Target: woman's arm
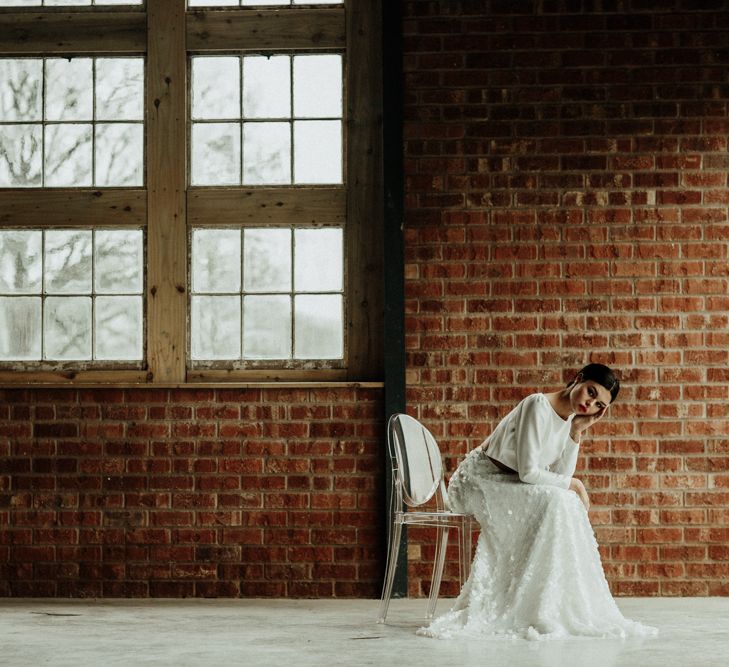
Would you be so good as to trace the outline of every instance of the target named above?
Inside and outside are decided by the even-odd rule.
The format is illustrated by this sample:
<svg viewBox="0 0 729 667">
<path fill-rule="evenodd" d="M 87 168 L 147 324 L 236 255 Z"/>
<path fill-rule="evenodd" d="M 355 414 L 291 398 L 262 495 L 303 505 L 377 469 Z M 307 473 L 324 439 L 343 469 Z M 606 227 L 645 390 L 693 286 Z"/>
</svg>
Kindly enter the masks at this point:
<svg viewBox="0 0 729 667">
<path fill-rule="evenodd" d="M 530 484 L 546 484 L 560 487 L 566 489 L 570 488 L 571 475 L 569 476 L 542 469 L 539 463 L 539 452 L 544 443 L 549 415 L 546 409 L 551 410 L 546 398 L 535 396 L 533 400 L 524 401 L 520 413 L 517 417 L 515 428 L 515 442 L 518 474 L 521 481 Z"/>
</svg>

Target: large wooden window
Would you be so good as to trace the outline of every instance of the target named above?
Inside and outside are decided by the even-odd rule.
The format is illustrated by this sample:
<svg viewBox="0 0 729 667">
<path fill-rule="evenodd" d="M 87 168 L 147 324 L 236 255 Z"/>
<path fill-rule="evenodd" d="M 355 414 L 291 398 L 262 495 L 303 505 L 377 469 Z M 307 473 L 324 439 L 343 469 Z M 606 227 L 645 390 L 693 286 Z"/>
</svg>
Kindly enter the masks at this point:
<svg viewBox="0 0 729 667">
<path fill-rule="evenodd" d="M 115 0 L 0 0 L 0 382 L 11 383 L 111 384 L 285 381 L 366 381 L 382 379 L 380 59 L 379 2 L 192 0 L 148 0 L 144 3 Z"/>
</svg>

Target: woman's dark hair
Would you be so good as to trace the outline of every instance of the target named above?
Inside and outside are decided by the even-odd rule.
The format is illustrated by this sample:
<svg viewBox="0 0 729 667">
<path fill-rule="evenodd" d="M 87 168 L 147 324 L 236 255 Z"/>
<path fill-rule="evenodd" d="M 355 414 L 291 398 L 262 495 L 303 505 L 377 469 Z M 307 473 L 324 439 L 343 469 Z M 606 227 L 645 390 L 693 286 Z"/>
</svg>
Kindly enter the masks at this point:
<svg viewBox="0 0 729 667">
<path fill-rule="evenodd" d="M 607 389 L 611 395 L 611 403 L 617 397 L 620 387 L 620 382 L 615 372 L 605 365 L 597 363 L 591 363 L 580 370 L 569 386 L 579 381 L 591 381 L 601 385 Z M 581 377 L 581 380 L 577 379 Z"/>
</svg>

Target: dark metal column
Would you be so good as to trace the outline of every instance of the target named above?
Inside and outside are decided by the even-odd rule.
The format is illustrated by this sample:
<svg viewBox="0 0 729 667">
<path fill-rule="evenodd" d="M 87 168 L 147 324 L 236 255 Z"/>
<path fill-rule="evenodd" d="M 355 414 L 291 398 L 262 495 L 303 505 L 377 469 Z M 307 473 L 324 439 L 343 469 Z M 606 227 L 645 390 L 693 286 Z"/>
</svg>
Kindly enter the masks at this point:
<svg viewBox="0 0 729 667">
<path fill-rule="evenodd" d="M 384 314 L 385 418 L 396 412 L 404 412 L 406 407 L 405 382 L 404 276 L 403 205 L 403 118 L 402 9 L 400 0 L 384 0 L 382 4 L 383 33 L 383 103 L 384 179 L 384 264 L 385 310 Z M 404 525 L 392 597 L 407 596 L 407 526 Z M 387 490 L 386 507 L 390 508 L 391 467 L 386 446 L 384 450 Z"/>
</svg>

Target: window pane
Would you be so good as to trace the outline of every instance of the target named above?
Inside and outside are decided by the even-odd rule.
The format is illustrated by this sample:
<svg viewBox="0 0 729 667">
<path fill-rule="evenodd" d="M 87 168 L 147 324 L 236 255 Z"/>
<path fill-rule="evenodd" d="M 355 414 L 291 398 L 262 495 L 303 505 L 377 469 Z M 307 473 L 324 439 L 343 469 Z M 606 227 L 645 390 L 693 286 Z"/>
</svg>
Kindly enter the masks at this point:
<svg viewBox="0 0 729 667">
<path fill-rule="evenodd" d="M 20 124 L 22 125 L 0 125 L 0 187 L 21 187 L 40 186 L 42 177 L 42 162 L 41 158 L 42 136 L 42 125 Z"/>
<path fill-rule="evenodd" d="M 342 183 L 342 152 L 341 121 L 294 121 L 294 166 L 295 182 L 315 184 L 324 183 Z"/>
<path fill-rule="evenodd" d="M 201 123 L 193 125 L 192 131 L 192 185 L 227 185 L 240 183 L 240 125 L 236 123 Z"/>
<path fill-rule="evenodd" d="M 239 119 L 241 114 L 240 103 L 240 59 L 236 57 L 197 57 L 192 59 L 192 117 L 196 119 Z"/>
<path fill-rule="evenodd" d="M 193 231 L 192 254 L 192 288 L 194 292 L 240 293 L 241 277 L 241 234 L 239 230 L 213 229 L 215 230 L 197 230 Z"/>
<path fill-rule="evenodd" d="M 191 352 L 193 359 L 240 359 L 241 332 L 240 328 L 241 304 L 240 296 L 193 296 L 191 300 Z"/>
<path fill-rule="evenodd" d="M 207 6 L 238 6 L 239 4 L 238 0 L 188 0 L 188 7 Z"/>
<path fill-rule="evenodd" d="M 143 184 L 143 126 L 138 123 L 131 124 L 123 123 L 100 124 L 95 125 L 96 134 L 95 139 L 95 163 L 96 175 L 94 184 L 98 186 L 138 186 Z"/>
<path fill-rule="evenodd" d="M 42 117 L 42 73 L 43 61 L 39 59 L 0 59 L 0 121 L 40 121 Z"/>
<path fill-rule="evenodd" d="M 45 78 L 45 119 L 50 121 L 67 120 L 91 120 L 93 116 L 93 106 L 92 89 L 93 85 L 92 70 L 92 60 L 88 58 L 75 58 L 70 60 L 66 59 L 46 59 L 45 64 L 46 69 Z"/>
<path fill-rule="evenodd" d="M 241 0 L 241 4 L 244 6 L 251 6 L 274 5 L 289 5 L 291 0 Z"/>
<path fill-rule="evenodd" d="M 297 229 L 295 233 L 295 288 L 296 292 L 331 291 L 340 291 L 343 287 L 343 237 L 341 229 L 315 229 L 311 230 Z"/>
<path fill-rule="evenodd" d="M 95 291 L 99 293 L 114 294 L 127 293 L 141 293 L 143 289 L 143 234 L 141 230 L 97 230 L 95 234 L 94 281 Z"/>
<path fill-rule="evenodd" d="M 50 125 L 46 127 L 44 152 L 45 156 L 45 186 L 88 186 L 92 184 L 91 177 L 92 155 L 92 124 L 64 124 L 62 125 Z"/>
<path fill-rule="evenodd" d="M 124 58 L 48 58 L 44 59 L 0 58 L 0 187 L 29 187 L 138 186 L 143 184 L 144 126 L 144 58 Z M 128 122 L 115 124 L 95 124 L 98 119 Z M 36 123 L 12 124 L 29 120 Z"/>
<path fill-rule="evenodd" d="M 92 235 L 91 231 L 79 230 L 60 230 L 45 232 L 45 265 L 44 269 L 45 291 L 49 293 L 62 294 L 85 294 L 91 292 L 91 261 Z"/>
<path fill-rule="evenodd" d="M 142 120 L 144 115 L 144 60 L 140 58 L 96 58 L 96 107 L 95 112 L 97 120 Z"/>
<path fill-rule="evenodd" d="M 41 297 L 0 297 L 0 360 L 38 360 L 41 356 Z"/>
<path fill-rule="evenodd" d="M 343 356 L 343 323 L 342 300 L 341 295 L 306 295 L 295 297 L 295 357 L 301 359 L 337 359 Z"/>
<path fill-rule="evenodd" d="M 338 55 L 307 55 L 294 57 L 294 116 L 299 117 L 314 117 L 318 118 L 335 117 L 342 117 L 342 58 Z"/>
<path fill-rule="evenodd" d="M 290 126 L 288 122 L 244 123 L 244 184 L 286 184 L 291 182 L 290 171 L 290 159 L 291 149 Z"/>
<path fill-rule="evenodd" d="M 291 291 L 291 232 L 287 229 L 245 229 L 244 234 L 244 289 L 248 292 Z"/>
<path fill-rule="evenodd" d="M 142 360 L 142 298 L 138 296 L 115 296 L 113 297 L 98 297 L 95 301 L 95 358 L 101 360 Z"/>
<path fill-rule="evenodd" d="M 285 359 L 291 357 L 291 298 L 287 295 L 275 296 L 245 296 L 243 301 L 244 305 L 243 318 L 244 325 L 243 342 L 243 356 L 247 359 Z"/>
<path fill-rule="evenodd" d="M 291 114 L 290 97 L 290 56 L 274 56 L 270 57 L 256 56 L 244 57 L 244 73 L 243 77 L 244 99 L 244 106 L 243 110 L 245 118 L 288 118 Z"/>
<path fill-rule="evenodd" d="M 42 233 L 38 231 L 27 231 L 7 230 L 0 232 L 0 293 L 11 294 L 31 294 L 40 293 L 42 284 Z"/>
<path fill-rule="evenodd" d="M 44 0 L 45 6 L 60 6 L 83 5 L 90 5 L 92 0 Z"/>
<path fill-rule="evenodd" d="M 91 297 L 49 297 L 45 300 L 44 309 L 44 331 L 45 351 L 44 358 L 51 360 L 86 360 L 91 358 Z"/>
</svg>

